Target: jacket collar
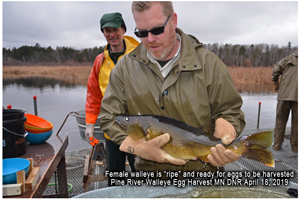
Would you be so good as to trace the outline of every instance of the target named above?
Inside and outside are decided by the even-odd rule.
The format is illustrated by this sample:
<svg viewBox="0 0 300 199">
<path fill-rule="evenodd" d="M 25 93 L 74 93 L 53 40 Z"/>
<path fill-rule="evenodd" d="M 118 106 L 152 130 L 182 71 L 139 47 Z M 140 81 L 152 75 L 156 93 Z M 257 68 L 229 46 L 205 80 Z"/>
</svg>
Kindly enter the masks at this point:
<svg viewBox="0 0 300 199">
<path fill-rule="evenodd" d="M 133 51 L 131 50 L 135 49 L 135 47 L 139 45 L 139 42 L 134 39 L 133 37 L 127 36 L 123 36 L 123 40 L 125 43 L 125 50 L 124 54 L 128 54 L 126 53 Z M 109 45 L 108 43 L 105 47 L 104 52 L 109 53 L 108 51 L 108 47 Z"/>
</svg>

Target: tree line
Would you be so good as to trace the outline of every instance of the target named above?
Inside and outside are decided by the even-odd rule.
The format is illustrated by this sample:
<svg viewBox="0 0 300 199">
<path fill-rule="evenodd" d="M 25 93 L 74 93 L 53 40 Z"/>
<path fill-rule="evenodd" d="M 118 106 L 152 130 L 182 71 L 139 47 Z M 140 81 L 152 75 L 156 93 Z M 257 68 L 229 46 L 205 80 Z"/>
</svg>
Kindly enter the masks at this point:
<svg viewBox="0 0 300 199">
<path fill-rule="evenodd" d="M 37 42 L 35 46 L 29 46 L 25 45 L 18 48 L 14 48 L 10 49 L 3 48 L 3 65 L 12 65 L 8 63 L 11 62 L 16 63 L 15 60 L 19 61 L 20 64 L 28 62 L 29 63 L 39 63 L 43 62 L 50 63 L 58 63 L 75 62 L 82 63 L 87 62 L 89 63 L 94 61 L 97 55 L 105 51 L 104 50 L 105 46 L 90 48 L 79 50 L 69 47 L 61 47 L 57 46 L 55 50 L 51 46 L 47 47 L 42 47 Z"/>
<path fill-rule="evenodd" d="M 220 44 L 216 43 L 212 44 L 204 44 L 204 47 L 214 53 L 228 66 L 253 66 L 257 67 L 272 66 L 286 56 L 291 54 L 298 49 L 298 46 L 292 47 L 290 42 L 285 46 L 280 47 L 275 44 L 254 44 L 250 45 L 230 44 Z M 37 42 L 35 46 L 27 46 L 27 45 L 16 48 L 9 49 L 3 48 L 3 65 L 12 65 L 16 59 L 20 64 L 29 63 L 67 63 L 65 62 L 91 63 L 95 60 L 96 56 L 104 51 L 105 46 L 83 49 L 79 50 L 68 47 L 57 47 L 54 50 L 51 46 L 47 47 L 42 47 Z"/>
<path fill-rule="evenodd" d="M 298 50 L 298 46 L 292 47 L 290 42 L 288 42 L 287 46 L 278 47 L 280 46 L 273 44 L 270 45 L 266 44 L 239 45 L 239 44 L 234 45 L 230 44 L 224 44 L 226 45 L 216 43 L 207 45 L 206 48 L 214 53 L 228 66 L 253 66 L 257 67 L 261 66 L 263 67 L 268 66 L 272 66 L 285 57 L 289 55 Z"/>
</svg>

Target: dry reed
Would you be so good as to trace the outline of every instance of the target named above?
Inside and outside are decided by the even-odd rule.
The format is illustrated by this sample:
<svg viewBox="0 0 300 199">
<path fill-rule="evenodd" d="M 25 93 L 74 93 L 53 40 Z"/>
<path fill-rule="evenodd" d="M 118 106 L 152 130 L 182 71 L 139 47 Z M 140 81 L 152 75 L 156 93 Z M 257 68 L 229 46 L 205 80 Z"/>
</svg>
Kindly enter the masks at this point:
<svg viewBox="0 0 300 199">
<path fill-rule="evenodd" d="M 82 82 L 86 82 L 85 85 L 86 85 L 89 76 L 92 68 L 92 66 L 3 66 L 3 77 L 6 78 L 10 78 L 31 77 L 36 76 L 40 77 L 53 78 L 68 81 L 73 81 L 74 80 Z"/>
<path fill-rule="evenodd" d="M 234 84 L 249 85 L 258 85 L 269 84 L 273 84 L 272 80 L 271 82 L 273 67 L 228 67 L 230 73 Z"/>
<path fill-rule="evenodd" d="M 18 78 L 16 77 L 33 76 L 45 77 L 69 80 L 73 78 L 82 82 L 87 82 L 92 66 L 3 66 L 3 78 L 11 77 Z M 255 85 L 272 84 L 271 78 L 273 67 L 228 67 L 230 73 L 232 78 L 235 85 Z"/>
</svg>

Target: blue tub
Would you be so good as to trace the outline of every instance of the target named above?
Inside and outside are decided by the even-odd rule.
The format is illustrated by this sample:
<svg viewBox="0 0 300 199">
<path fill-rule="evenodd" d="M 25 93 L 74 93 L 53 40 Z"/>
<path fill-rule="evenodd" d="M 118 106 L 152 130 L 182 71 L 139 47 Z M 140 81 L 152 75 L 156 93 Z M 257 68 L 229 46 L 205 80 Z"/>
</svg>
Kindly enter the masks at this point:
<svg viewBox="0 0 300 199">
<path fill-rule="evenodd" d="M 7 159 L 3 159 L 2 161 L 3 165 L 3 184 L 13 184 L 17 183 L 17 174 L 16 174 L 18 171 L 25 170 L 25 177 L 27 174 L 29 169 L 30 161 L 26 159 L 22 158 L 9 158 Z"/>
</svg>

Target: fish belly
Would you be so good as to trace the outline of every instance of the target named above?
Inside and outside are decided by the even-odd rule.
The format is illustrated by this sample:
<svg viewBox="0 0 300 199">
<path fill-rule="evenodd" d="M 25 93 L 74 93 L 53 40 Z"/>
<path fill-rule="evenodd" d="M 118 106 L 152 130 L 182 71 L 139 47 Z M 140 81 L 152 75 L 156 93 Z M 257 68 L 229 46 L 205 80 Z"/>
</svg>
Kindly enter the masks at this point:
<svg viewBox="0 0 300 199">
<path fill-rule="evenodd" d="M 185 160 L 191 160 L 196 159 L 200 157 L 207 156 L 209 153 L 210 155 L 210 146 L 202 145 L 198 143 L 195 143 L 179 144 L 170 143 L 165 145 L 162 148 L 173 157 Z"/>
</svg>

